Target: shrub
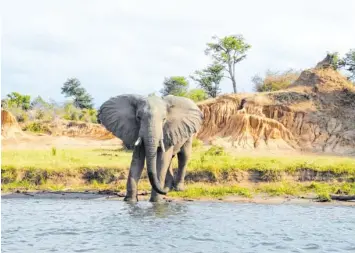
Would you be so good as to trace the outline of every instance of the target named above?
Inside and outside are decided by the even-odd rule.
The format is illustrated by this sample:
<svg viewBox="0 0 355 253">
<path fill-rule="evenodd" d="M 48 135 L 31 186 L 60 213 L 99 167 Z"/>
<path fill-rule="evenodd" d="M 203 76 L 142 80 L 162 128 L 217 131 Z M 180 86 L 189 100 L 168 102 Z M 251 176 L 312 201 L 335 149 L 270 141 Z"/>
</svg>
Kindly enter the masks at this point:
<svg viewBox="0 0 355 253">
<path fill-rule="evenodd" d="M 86 122 L 97 123 L 97 111 L 94 109 L 83 109 L 80 114 L 79 116 L 79 120 Z"/>
<path fill-rule="evenodd" d="M 205 155 L 212 156 L 222 156 L 226 155 L 226 153 L 223 147 L 221 146 L 212 146 L 212 147 L 208 149 L 205 153 Z"/>
<path fill-rule="evenodd" d="M 253 84 L 254 86 L 254 90 L 258 92 L 266 92 L 275 91 L 287 88 L 289 86 L 299 77 L 300 73 L 301 72 L 291 69 L 280 73 L 279 71 L 272 71 L 268 70 L 266 73 L 264 78 L 260 77 L 259 75 L 255 75 L 252 79 Z"/>
<path fill-rule="evenodd" d="M 49 178 L 49 174 L 46 170 L 30 168 L 29 169 L 25 171 L 24 177 L 23 180 L 35 185 L 41 185 L 45 184 L 48 178 Z"/>
<path fill-rule="evenodd" d="M 24 131 L 28 131 L 38 133 L 51 133 L 50 129 L 46 126 L 38 122 L 32 122 L 28 124 L 23 128 Z"/>
<path fill-rule="evenodd" d="M 5 184 L 15 182 L 17 177 L 18 173 L 16 169 L 12 167 L 6 167 L 1 169 L 1 183 Z"/>
<path fill-rule="evenodd" d="M 197 102 L 202 101 L 207 99 L 208 97 L 207 93 L 202 89 L 190 89 L 192 90 L 188 91 L 187 96 L 189 98 L 195 102 Z"/>
<path fill-rule="evenodd" d="M 76 121 L 79 120 L 79 115 L 80 117 L 81 110 L 75 107 L 73 103 L 69 102 L 64 105 L 64 113 L 63 118 L 67 120 L 72 120 Z"/>
</svg>

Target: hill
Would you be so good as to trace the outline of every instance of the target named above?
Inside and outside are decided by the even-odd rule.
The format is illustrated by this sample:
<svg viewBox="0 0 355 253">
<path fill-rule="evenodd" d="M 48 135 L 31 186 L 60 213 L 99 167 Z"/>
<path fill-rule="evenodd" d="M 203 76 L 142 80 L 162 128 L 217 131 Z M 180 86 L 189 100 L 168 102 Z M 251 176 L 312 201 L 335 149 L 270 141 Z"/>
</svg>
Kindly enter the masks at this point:
<svg viewBox="0 0 355 253">
<path fill-rule="evenodd" d="M 206 142 L 246 150 L 292 150 L 296 151 L 330 153 L 344 155 L 355 155 L 355 87 L 342 74 L 328 67 L 322 67 L 304 70 L 299 77 L 289 88 L 280 91 L 244 94 L 225 95 L 220 97 L 199 103 L 198 105 L 203 112 L 205 117 L 202 129 L 197 136 Z"/>
</svg>

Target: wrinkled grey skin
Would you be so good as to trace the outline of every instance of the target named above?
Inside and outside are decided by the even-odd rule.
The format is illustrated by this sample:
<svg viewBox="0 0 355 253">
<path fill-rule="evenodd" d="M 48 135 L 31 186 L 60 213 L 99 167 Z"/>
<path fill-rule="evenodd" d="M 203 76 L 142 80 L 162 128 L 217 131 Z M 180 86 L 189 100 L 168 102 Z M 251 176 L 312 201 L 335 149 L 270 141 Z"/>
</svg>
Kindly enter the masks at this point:
<svg viewBox="0 0 355 253">
<path fill-rule="evenodd" d="M 162 98 L 156 96 L 146 97 L 138 95 L 127 94 L 111 98 L 101 105 L 98 115 L 99 122 L 109 131 L 122 140 L 126 147 L 133 150 L 132 160 L 127 182 L 127 192 L 124 201 L 137 201 L 137 186 L 146 160 L 149 180 L 151 184 L 152 189 L 150 201 L 155 202 L 161 200 L 161 196 L 165 194 L 174 187 L 177 190 L 183 190 L 183 188 L 186 166 L 192 150 L 192 137 L 200 128 L 203 117 L 201 112 L 195 103 L 189 99 L 170 95 Z M 178 172 L 176 178 L 174 178 L 171 165 L 172 159 L 176 154 L 178 158 Z"/>
</svg>

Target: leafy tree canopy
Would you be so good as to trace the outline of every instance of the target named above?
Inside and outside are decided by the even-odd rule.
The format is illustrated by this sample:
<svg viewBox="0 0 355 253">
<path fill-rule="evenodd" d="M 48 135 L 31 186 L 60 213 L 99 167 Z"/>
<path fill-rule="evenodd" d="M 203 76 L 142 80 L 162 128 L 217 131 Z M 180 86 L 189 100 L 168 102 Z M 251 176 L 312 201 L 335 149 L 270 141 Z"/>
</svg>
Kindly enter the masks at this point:
<svg viewBox="0 0 355 253">
<path fill-rule="evenodd" d="M 216 97 L 221 91 L 219 84 L 223 77 L 223 72 L 224 68 L 221 64 L 216 63 L 209 66 L 201 71 L 195 71 L 194 75 L 191 75 L 190 78 L 194 80 L 205 92 L 209 97 Z"/>
<path fill-rule="evenodd" d="M 185 77 L 181 76 L 173 76 L 169 78 L 165 78 L 163 84 L 163 88 L 159 91 L 161 92 L 163 96 L 169 95 L 182 96 L 186 96 L 186 95 L 188 91 L 189 83 L 187 79 Z"/>
<path fill-rule="evenodd" d="M 62 89 L 62 94 L 65 94 L 66 97 L 72 97 L 74 106 L 81 109 L 92 109 L 93 107 L 93 99 L 89 93 L 82 87 L 80 81 L 76 78 L 68 78 L 61 89 Z"/>
<path fill-rule="evenodd" d="M 214 60 L 219 64 L 223 66 L 225 71 L 229 74 L 228 78 L 230 78 L 232 82 L 234 93 L 238 93 L 237 92 L 235 77 L 235 65 L 239 62 L 246 58 L 246 52 L 252 47 L 247 43 L 242 35 L 230 35 L 232 36 L 227 36 L 220 38 L 216 36 L 212 36 L 213 42 L 207 43 L 207 47 L 205 51 L 205 55 L 211 55 Z"/>
<path fill-rule="evenodd" d="M 2 101 L 3 104 L 5 105 L 5 104 L 9 107 L 16 107 L 20 108 L 24 110 L 28 110 L 30 107 L 30 101 L 31 99 L 29 95 L 23 95 L 17 92 L 13 92 L 9 94 L 7 94 L 7 98 Z"/>
<path fill-rule="evenodd" d="M 339 66 L 350 72 L 351 75 L 349 77 L 350 80 L 355 81 L 355 49 L 351 49 L 348 53 L 346 53 L 345 57 L 339 61 Z"/>
</svg>

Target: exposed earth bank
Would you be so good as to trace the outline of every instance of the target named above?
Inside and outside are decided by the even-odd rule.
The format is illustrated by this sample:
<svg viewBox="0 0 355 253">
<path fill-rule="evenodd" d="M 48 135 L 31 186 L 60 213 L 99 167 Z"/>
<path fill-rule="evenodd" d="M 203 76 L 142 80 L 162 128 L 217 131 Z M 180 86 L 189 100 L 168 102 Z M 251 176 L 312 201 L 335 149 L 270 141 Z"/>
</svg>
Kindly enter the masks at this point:
<svg viewBox="0 0 355 253">
<path fill-rule="evenodd" d="M 246 94 L 226 95 L 200 103 L 199 105 L 205 117 L 202 130 L 197 134 L 199 138 L 207 142 L 241 150 L 250 150 L 254 152 L 259 152 L 276 150 L 309 152 L 355 156 L 355 90 L 354 85 L 338 72 L 330 68 L 316 68 L 303 71 L 297 80 L 287 89 L 275 92 L 267 92 Z"/>
</svg>

